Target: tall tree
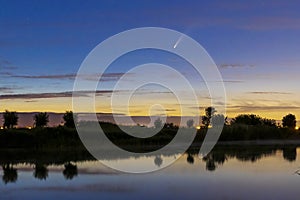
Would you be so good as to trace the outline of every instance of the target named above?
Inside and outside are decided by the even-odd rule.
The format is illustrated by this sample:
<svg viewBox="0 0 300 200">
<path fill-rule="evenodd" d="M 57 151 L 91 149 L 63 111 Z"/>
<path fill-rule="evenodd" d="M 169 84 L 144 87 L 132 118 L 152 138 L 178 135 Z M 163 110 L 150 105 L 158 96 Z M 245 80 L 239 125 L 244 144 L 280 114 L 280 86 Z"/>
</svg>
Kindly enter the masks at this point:
<svg viewBox="0 0 300 200">
<path fill-rule="evenodd" d="M 47 125 L 49 121 L 49 115 L 45 112 L 40 112 L 42 113 L 38 113 L 34 115 L 34 120 L 36 128 L 37 127 L 43 127 Z"/>
<path fill-rule="evenodd" d="M 63 120 L 65 121 L 64 125 L 69 128 L 75 128 L 75 124 L 77 123 L 77 116 L 72 113 L 74 112 L 70 111 L 66 111 L 64 115 L 63 116 Z"/>
<path fill-rule="evenodd" d="M 3 123 L 4 128 L 13 128 L 16 124 L 17 126 L 18 120 L 18 116 L 16 112 L 14 111 L 15 112 L 11 112 L 9 111 L 7 109 L 3 115 L 4 121 L 4 125 Z"/>
<path fill-rule="evenodd" d="M 212 116 L 211 121 L 213 126 L 222 126 L 226 123 L 227 117 L 226 117 L 222 114 L 216 114 Z"/>
<path fill-rule="evenodd" d="M 203 123 L 205 127 L 207 127 L 211 124 L 211 120 L 212 116 L 216 113 L 216 111 L 214 107 L 207 107 L 205 110 L 205 116 L 202 117 L 202 125 Z"/>
<path fill-rule="evenodd" d="M 282 125 L 283 127 L 292 128 L 294 129 L 296 126 L 296 116 L 292 114 L 287 114 L 289 115 L 284 116 L 282 120 Z"/>
<path fill-rule="evenodd" d="M 276 121 L 277 120 L 264 118 L 263 120 L 262 118 L 262 124 L 266 126 L 275 127 L 277 126 Z"/>
</svg>

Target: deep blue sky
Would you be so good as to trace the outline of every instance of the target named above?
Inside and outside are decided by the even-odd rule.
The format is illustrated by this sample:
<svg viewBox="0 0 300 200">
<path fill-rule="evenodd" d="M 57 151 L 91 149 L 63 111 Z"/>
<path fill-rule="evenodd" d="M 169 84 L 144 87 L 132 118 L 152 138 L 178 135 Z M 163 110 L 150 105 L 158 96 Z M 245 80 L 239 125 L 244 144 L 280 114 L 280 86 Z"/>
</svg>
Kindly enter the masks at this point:
<svg viewBox="0 0 300 200">
<path fill-rule="evenodd" d="M 5 95 L 0 98 L 2 111 L 6 108 L 25 111 L 36 110 L 42 107 L 46 110 L 51 111 L 68 108 L 70 101 L 65 99 L 53 98 L 49 99 L 49 107 L 45 106 L 45 99 L 38 98 L 14 99 L 12 95 L 35 93 L 50 93 L 71 91 L 73 83 L 72 74 L 76 73 L 81 63 L 88 53 L 99 43 L 109 37 L 122 31 L 138 27 L 153 26 L 169 28 L 185 33 L 199 42 L 208 52 L 219 67 L 224 79 L 228 81 L 227 88 L 228 95 L 229 113 L 248 112 L 256 112 L 263 115 L 273 115 L 277 118 L 282 114 L 290 111 L 299 112 L 300 105 L 298 92 L 300 65 L 300 3 L 296 1 L 240 1 L 88 1 L 62 1 L 30 0 L 26 1 L 0 0 L 0 94 Z M 128 61 L 114 68 L 111 72 L 120 73 L 124 71 L 123 65 L 132 63 Z M 53 109 L 58 103 L 64 105 L 57 109 Z M 157 54 L 158 60 L 162 61 L 164 57 Z M 142 60 L 144 56 L 140 55 L 136 59 Z M 28 106 L 21 106 L 25 101 Z"/>
</svg>

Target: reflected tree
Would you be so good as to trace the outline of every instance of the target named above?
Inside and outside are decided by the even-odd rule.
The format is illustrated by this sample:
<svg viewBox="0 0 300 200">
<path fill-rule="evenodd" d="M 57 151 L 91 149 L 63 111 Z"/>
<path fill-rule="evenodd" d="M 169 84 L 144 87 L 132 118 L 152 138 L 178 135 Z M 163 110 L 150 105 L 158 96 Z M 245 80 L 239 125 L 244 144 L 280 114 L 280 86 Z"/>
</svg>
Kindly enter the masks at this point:
<svg viewBox="0 0 300 200">
<path fill-rule="evenodd" d="M 194 158 L 192 154 L 188 154 L 187 158 L 187 162 L 190 164 L 193 164 L 194 162 Z"/>
<path fill-rule="evenodd" d="M 65 178 L 65 179 L 70 180 L 74 178 L 74 177 L 78 175 L 78 171 L 77 166 L 69 162 L 70 163 L 65 164 L 64 167 L 63 174 Z"/>
<path fill-rule="evenodd" d="M 216 165 L 213 159 L 207 159 L 206 162 L 206 170 L 210 171 L 214 171 L 216 169 Z"/>
<path fill-rule="evenodd" d="M 217 165 L 223 165 L 224 163 L 227 159 L 226 152 L 225 152 L 222 150 L 213 150 L 205 157 L 203 159 L 206 163 L 206 170 L 210 171 L 214 171 L 216 169 Z"/>
<path fill-rule="evenodd" d="M 156 156 L 154 160 L 155 165 L 159 167 L 162 165 L 163 161 L 161 157 L 162 156 Z"/>
<path fill-rule="evenodd" d="M 33 176 L 38 179 L 42 180 L 46 180 L 48 176 L 48 171 L 47 166 L 39 164 L 36 164 L 34 169 Z"/>
<path fill-rule="evenodd" d="M 14 169 L 12 165 L 8 164 L 4 164 L 3 166 L 2 164 L 3 171 L 3 175 L 2 179 L 5 184 L 9 183 L 13 183 L 17 181 L 18 177 L 17 169 Z"/>
<path fill-rule="evenodd" d="M 283 151 L 283 158 L 288 161 L 291 162 L 295 161 L 297 156 L 297 152 L 295 147 L 287 147 L 282 149 Z"/>
</svg>

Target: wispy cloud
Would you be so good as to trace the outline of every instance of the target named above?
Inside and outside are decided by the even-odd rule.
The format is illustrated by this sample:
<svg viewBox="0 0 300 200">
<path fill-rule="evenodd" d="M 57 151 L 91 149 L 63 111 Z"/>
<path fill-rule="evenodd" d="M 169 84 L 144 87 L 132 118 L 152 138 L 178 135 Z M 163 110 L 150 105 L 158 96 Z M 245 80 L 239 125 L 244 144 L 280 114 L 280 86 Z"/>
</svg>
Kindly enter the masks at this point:
<svg viewBox="0 0 300 200">
<path fill-rule="evenodd" d="M 123 73 L 108 73 L 100 74 L 94 73 L 96 74 L 90 74 L 78 75 L 74 73 L 70 73 L 68 74 L 63 74 L 45 75 L 12 75 L 11 73 L 10 77 L 16 78 L 31 79 L 60 79 L 58 80 L 67 79 L 72 80 L 76 78 L 76 76 L 85 80 L 92 80 L 90 81 L 99 80 L 97 79 L 101 76 L 102 80 L 101 78 L 102 81 L 107 81 L 116 80 L 125 74 Z"/>
<path fill-rule="evenodd" d="M 0 92 L 3 93 L 9 93 L 13 92 L 12 88 L 8 87 L 0 87 Z"/>
<path fill-rule="evenodd" d="M 253 67 L 256 65 L 250 64 L 251 65 L 241 64 L 236 63 L 234 64 L 224 64 L 226 63 L 218 65 L 219 68 L 236 68 L 249 67 Z"/>
<path fill-rule="evenodd" d="M 18 89 L 22 89 L 22 87 L 12 86 L 2 86 L 4 87 L 0 87 L 0 93 L 14 93 L 14 91 Z"/>
<path fill-rule="evenodd" d="M 13 70 L 18 68 L 15 66 L 9 61 L 1 57 L 0 58 L 0 70 Z"/>
<path fill-rule="evenodd" d="M 54 75 L 11 75 L 11 77 L 16 78 L 33 79 L 74 79 L 76 76 L 76 74 L 58 74 Z"/>
<path fill-rule="evenodd" d="M 42 99 L 57 98 L 72 97 L 73 95 L 77 97 L 87 97 L 90 95 L 95 93 L 95 94 L 99 95 L 108 94 L 112 93 L 112 90 L 99 90 L 95 91 L 80 91 L 74 92 L 70 91 L 55 93 L 36 93 L 18 94 L 14 94 L 0 95 L 0 100 L 20 99 Z M 113 92 L 117 92 L 119 91 L 115 91 Z"/>
<path fill-rule="evenodd" d="M 294 93 L 286 92 L 281 92 L 267 91 L 254 91 L 252 92 L 247 92 L 250 94 L 256 94 L 261 95 L 259 94 L 264 95 L 287 95 L 292 94 Z"/>
<path fill-rule="evenodd" d="M 252 30 L 264 30 L 283 29 L 300 29 L 300 18 L 291 17 L 283 16 L 277 16 L 279 17 L 272 16 L 268 17 L 264 16 L 259 17 L 251 18 L 246 24 L 241 26 L 241 28 Z"/>
<path fill-rule="evenodd" d="M 291 106 L 284 105 L 280 106 L 280 105 L 271 106 L 259 105 L 235 105 L 233 106 L 227 106 L 228 109 L 233 109 L 237 110 L 241 112 L 249 112 L 266 111 L 272 111 L 276 110 L 280 111 L 285 110 L 291 111 L 295 110 L 299 110 L 300 108 L 300 106 L 295 106 L 289 105 Z"/>
<path fill-rule="evenodd" d="M 223 80 L 224 83 L 241 83 L 245 81 L 242 80 Z"/>
</svg>

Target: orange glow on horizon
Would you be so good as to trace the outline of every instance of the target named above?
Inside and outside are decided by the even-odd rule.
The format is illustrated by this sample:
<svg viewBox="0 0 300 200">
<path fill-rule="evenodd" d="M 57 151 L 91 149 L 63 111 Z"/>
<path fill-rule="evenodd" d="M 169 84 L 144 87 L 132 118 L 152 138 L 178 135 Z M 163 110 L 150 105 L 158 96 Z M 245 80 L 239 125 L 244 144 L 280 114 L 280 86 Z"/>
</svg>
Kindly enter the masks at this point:
<svg viewBox="0 0 300 200">
<path fill-rule="evenodd" d="M 72 98 L 51 98 L 49 99 L 44 99 L 28 100 L 20 99 L 0 100 L 1 109 L 0 112 L 7 110 L 19 112 L 46 112 L 63 113 L 67 110 L 72 110 Z M 149 112 L 150 106 L 149 102 L 141 103 L 142 101 L 128 109 L 120 107 L 119 109 L 112 110 L 109 101 L 104 101 L 100 99 L 96 101 L 102 103 L 96 105 L 96 113 L 110 113 L 114 112 L 131 116 L 147 116 L 161 114 L 158 111 L 153 113 Z M 274 119 L 280 121 L 283 117 L 289 113 L 295 114 L 297 119 L 299 119 L 300 115 L 297 115 L 299 111 L 297 110 L 278 109 L 278 110 L 273 109 L 268 111 L 269 110 L 264 110 L 260 111 L 258 110 L 251 112 L 246 112 L 236 109 L 231 108 L 227 108 L 226 115 L 229 118 L 233 118 L 240 114 L 255 114 L 260 116 L 264 118 Z M 163 107 L 168 110 L 164 113 L 168 116 L 182 116 L 181 110 L 178 102 L 164 102 L 165 105 Z M 195 116 L 204 114 L 204 109 L 199 109 L 197 112 L 197 109 L 190 108 L 188 113 L 184 113 L 183 117 L 184 116 Z M 92 110 L 83 110 L 79 112 L 95 112 Z M 202 101 L 202 105 L 204 104 Z"/>
</svg>

